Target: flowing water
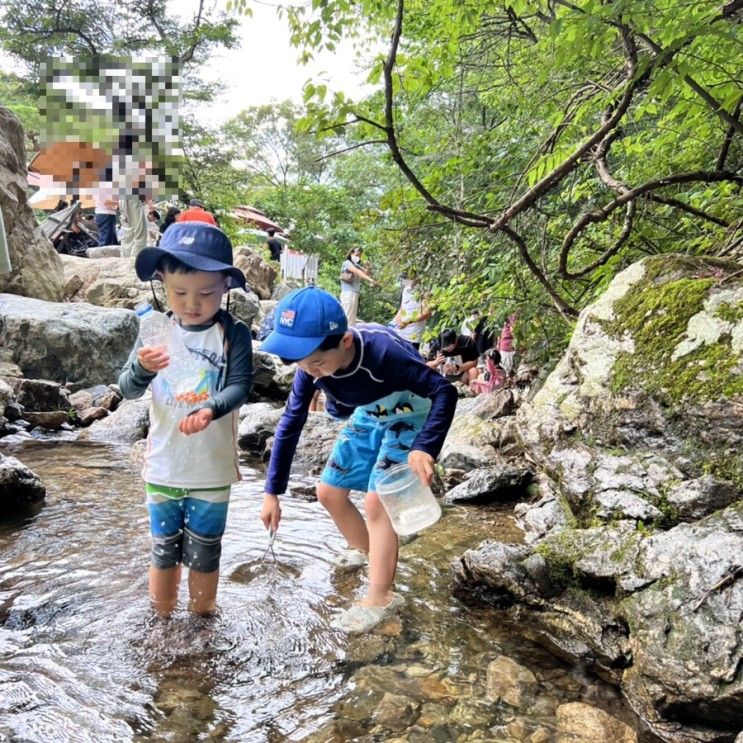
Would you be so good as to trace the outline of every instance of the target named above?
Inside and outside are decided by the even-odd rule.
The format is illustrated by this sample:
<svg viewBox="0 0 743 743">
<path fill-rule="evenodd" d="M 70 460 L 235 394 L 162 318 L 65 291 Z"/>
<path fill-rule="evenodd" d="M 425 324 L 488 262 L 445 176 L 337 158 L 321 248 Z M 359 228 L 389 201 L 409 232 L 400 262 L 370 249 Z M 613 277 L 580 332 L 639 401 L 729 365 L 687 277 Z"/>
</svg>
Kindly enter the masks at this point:
<svg viewBox="0 0 743 743">
<path fill-rule="evenodd" d="M 320 505 L 292 498 L 283 499 L 283 520 L 274 545 L 277 562 L 262 561 L 268 535 L 258 520 L 263 474 L 259 465 L 242 464 L 243 480 L 234 487 L 224 543 L 217 615 L 209 619 L 192 617 L 182 608 L 167 621 L 153 617 L 148 605 L 146 577 L 149 549 L 148 522 L 138 471 L 126 448 L 69 441 L 34 441 L 3 451 L 20 459 L 41 477 L 47 487 L 47 504 L 38 514 L 0 526 L 0 741 L 217 741 L 384 740 L 402 735 L 405 740 L 553 740 L 556 706 L 565 701 L 585 700 L 637 725 L 609 687 L 568 667 L 510 632 L 492 611 L 468 609 L 450 594 L 449 561 L 489 535 L 506 541 L 519 539 L 508 513 L 492 509 L 447 509 L 441 521 L 402 547 L 398 589 L 407 596 L 401 619 L 364 638 L 349 640 L 329 628 L 330 619 L 363 589 L 363 575 L 337 574 L 330 561 L 344 545 Z M 540 690 L 525 712 L 486 701 L 484 694 L 487 662 L 505 653 L 534 671 Z M 378 701 L 388 693 L 411 700 L 412 713 L 380 717 Z M 179 603 L 185 606 L 185 575 Z"/>
</svg>

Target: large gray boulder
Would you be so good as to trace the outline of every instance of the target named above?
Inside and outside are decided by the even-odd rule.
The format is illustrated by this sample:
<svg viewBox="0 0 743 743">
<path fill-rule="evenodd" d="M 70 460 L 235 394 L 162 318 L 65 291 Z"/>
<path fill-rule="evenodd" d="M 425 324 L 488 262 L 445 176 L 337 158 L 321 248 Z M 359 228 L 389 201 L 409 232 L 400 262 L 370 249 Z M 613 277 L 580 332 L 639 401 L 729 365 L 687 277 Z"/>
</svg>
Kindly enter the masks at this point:
<svg viewBox="0 0 743 743">
<path fill-rule="evenodd" d="M 264 260 L 258 251 L 248 246 L 235 246 L 233 253 L 233 264 L 245 274 L 249 289 L 262 300 L 271 299 L 277 275 L 277 271 L 275 267 Z"/>
<path fill-rule="evenodd" d="M 253 292 L 249 290 L 245 291 L 241 289 L 234 289 L 230 291 L 230 312 L 238 319 L 246 324 L 250 329 L 260 310 L 260 303 L 257 295 Z"/>
<path fill-rule="evenodd" d="M 618 275 L 598 302 L 582 311 L 567 351 L 539 391 L 516 414 L 518 433 L 527 457 L 538 473 L 539 500 L 517 505 L 516 513 L 529 545 L 509 548 L 487 544 L 468 553 L 453 566 L 459 584 L 510 608 L 531 637 L 572 660 L 585 663 L 617 682 L 630 702 L 666 741 L 729 741 L 743 725 L 743 500 L 743 276 L 737 263 L 681 256 L 660 256 L 636 263 Z"/>
<path fill-rule="evenodd" d="M 532 472 L 527 469 L 509 464 L 505 462 L 500 462 L 471 472 L 464 481 L 447 492 L 443 501 L 448 504 L 485 504 L 510 500 L 524 497 L 526 489 L 533 479 Z"/>
<path fill-rule="evenodd" d="M 27 378 L 49 380 L 63 384 L 74 390 L 95 385 L 115 382 L 137 336 L 138 326 L 135 313 L 125 310 L 105 309 L 88 304 L 47 302 L 3 293 L 0 297 L 0 353 L 2 361 L 17 364 Z"/>
<path fill-rule="evenodd" d="M 42 233 L 27 199 L 27 175 L 22 127 L 16 116 L 6 108 L 0 105 L 0 203 L 8 244 L 11 272 L 6 274 L 0 273 L 0 291 L 52 301 L 61 301 L 63 283 L 61 262 L 59 256 L 49 240 Z"/>
</svg>

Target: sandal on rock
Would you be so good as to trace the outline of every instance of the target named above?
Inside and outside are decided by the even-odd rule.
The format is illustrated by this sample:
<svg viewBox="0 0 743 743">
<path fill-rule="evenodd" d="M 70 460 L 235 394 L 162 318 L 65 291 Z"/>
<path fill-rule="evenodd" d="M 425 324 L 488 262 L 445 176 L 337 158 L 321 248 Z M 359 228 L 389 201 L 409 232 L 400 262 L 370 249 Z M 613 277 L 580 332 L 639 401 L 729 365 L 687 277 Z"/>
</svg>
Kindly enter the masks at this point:
<svg viewBox="0 0 743 743">
<path fill-rule="evenodd" d="M 368 606 L 356 604 L 339 615 L 331 622 L 331 627 L 345 632 L 349 634 L 362 634 L 372 629 L 388 618 L 395 614 L 404 604 L 404 598 L 399 594 L 393 592 L 391 601 L 385 606 Z"/>
<path fill-rule="evenodd" d="M 351 570 L 363 567 L 368 564 L 368 554 L 359 549 L 351 548 L 347 548 L 334 559 L 333 563 L 336 568 L 343 570 Z"/>
</svg>

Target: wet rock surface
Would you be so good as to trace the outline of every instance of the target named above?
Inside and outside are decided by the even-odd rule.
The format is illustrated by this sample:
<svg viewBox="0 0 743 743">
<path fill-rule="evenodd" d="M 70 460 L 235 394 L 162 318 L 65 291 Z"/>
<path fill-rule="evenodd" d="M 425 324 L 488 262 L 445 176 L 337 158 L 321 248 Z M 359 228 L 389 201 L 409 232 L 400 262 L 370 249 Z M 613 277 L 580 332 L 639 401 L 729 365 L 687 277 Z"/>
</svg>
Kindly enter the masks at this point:
<svg viewBox="0 0 743 743">
<path fill-rule="evenodd" d="M 6 517 L 28 512 L 40 507 L 44 500 L 46 494 L 46 490 L 42 482 L 32 471 L 16 458 L 0 454 L 0 517 Z"/>
<path fill-rule="evenodd" d="M 448 504 L 468 503 L 473 504 L 484 504 L 494 502 L 513 500 L 524 497 L 526 489 L 534 477 L 529 469 L 522 468 L 503 462 L 498 466 L 490 466 L 475 470 L 461 483 L 457 485 L 447 492 L 443 501 Z"/>
<path fill-rule="evenodd" d="M 238 431 L 238 444 L 240 448 L 256 453 L 262 452 L 269 437 L 273 435 L 277 424 L 283 412 L 283 408 L 271 403 L 255 403 L 255 404 L 243 406 L 240 411 L 240 421 Z"/>
</svg>

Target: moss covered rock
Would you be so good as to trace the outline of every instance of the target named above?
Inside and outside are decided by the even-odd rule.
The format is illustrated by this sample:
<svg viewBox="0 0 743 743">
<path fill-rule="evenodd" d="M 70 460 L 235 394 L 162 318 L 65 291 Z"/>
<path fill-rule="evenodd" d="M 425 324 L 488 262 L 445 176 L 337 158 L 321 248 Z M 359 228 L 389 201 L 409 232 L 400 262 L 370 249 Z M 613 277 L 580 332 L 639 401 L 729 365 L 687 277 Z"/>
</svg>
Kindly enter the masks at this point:
<svg viewBox="0 0 743 743">
<path fill-rule="evenodd" d="M 714 259 L 680 256 L 656 256 L 636 263 L 618 275 L 601 298 L 581 313 L 566 353 L 530 403 L 521 406 L 516 417 L 523 448 L 538 470 L 540 500 L 516 507 L 529 546 L 505 552 L 492 542 L 466 554 L 454 567 L 458 581 L 496 599 L 523 620 L 533 639 L 615 677 L 632 703 L 668 741 L 724 741 L 743 724 L 743 608 L 743 521 L 743 455 L 743 274 L 738 264 Z M 529 566 L 540 565 L 539 576 Z"/>
</svg>

